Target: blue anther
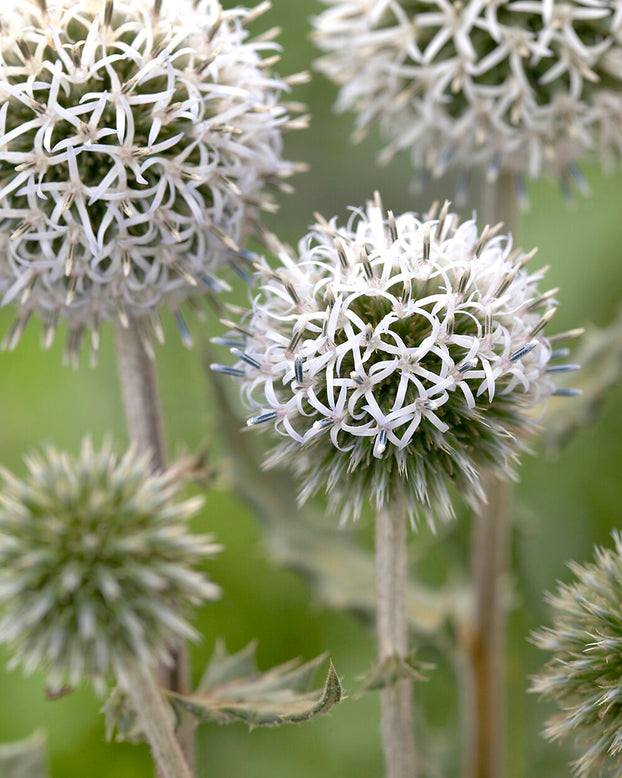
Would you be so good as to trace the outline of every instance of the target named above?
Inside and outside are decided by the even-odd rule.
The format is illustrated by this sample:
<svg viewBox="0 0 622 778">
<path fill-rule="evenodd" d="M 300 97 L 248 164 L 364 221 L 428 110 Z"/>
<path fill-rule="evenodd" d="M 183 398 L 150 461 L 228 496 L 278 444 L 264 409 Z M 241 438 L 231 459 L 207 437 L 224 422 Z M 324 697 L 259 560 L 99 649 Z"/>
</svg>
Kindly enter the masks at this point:
<svg viewBox="0 0 622 778">
<path fill-rule="evenodd" d="M 230 353 L 237 357 L 249 365 L 255 368 L 260 369 L 261 367 L 261 363 L 237 347 L 230 348 Z"/>
<path fill-rule="evenodd" d="M 533 350 L 537 344 L 534 342 L 529 342 L 519 349 L 512 354 L 509 358 L 511 362 L 515 362 L 523 357 Z"/>
</svg>

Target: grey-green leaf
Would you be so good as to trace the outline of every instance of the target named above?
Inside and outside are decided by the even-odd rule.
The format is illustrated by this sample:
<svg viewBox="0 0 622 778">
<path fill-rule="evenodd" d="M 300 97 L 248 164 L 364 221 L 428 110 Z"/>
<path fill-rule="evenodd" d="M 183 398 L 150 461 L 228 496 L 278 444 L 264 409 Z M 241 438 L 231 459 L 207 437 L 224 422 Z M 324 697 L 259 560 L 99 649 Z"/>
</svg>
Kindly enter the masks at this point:
<svg viewBox="0 0 622 778">
<path fill-rule="evenodd" d="M 357 693 L 359 695 L 367 691 L 374 691 L 392 687 L 399 680 L 405 678 L 415 682 L 427 681 L 427 672 L 434 669 L 434 665 L 419 661 L 416 657 L 415 651 L 411 651 L 407 657 L 391 657 L 380 663 L 373 665 L 368 672 L 361 676 L 362 684 Z"/>
<path fill-rule="evenodd" d="M 46 746 L 46 737 L 40 732 L 36 732 L 24 740 L 11 743 L 0 744 L 0 777 L 5 778 L 49 778 L 48 758 Z"/>
<path fill-rule="evenodd" d="M 331 660 L 325 685 L 321 690 L 308 691 L 319 665 L 326 659 L 325 654 L 303 664 L 296 660 L 290 661 L 262 673 L 257 671 L 255 661 L 255 645 L 251 644 L 236 654 L 228 654 L 223 644 L 219 643 L 196 692 L 189 695 L 167 694 L 177 714 L 189 713 L 202 722 L 213 722 L 224 724 L 243 722 L 252 728 L 260 726 L 274 727 L 289 723 L 297 723 L 309 721 L 328 712 L 343 699 L 343 689 Z"/>
<path fill-rule="evenodd" d="M 570 399 L 562 397 L 553 405 L 545 423 L 544 442 L 546 449 L 551 452 L 559 451 L 571 438 L 578 428 L 589 425 L 598 416 L 610 390 L 617 386 L 622 378 L 622 309 L 616 319 L 607 327 L 601 329 L 593 327 L 587 331 L 573 359 L 581 366 L 579 372 L 573 377 L 572 386 L 581 389 L 581 395 Z"/>
</svg>

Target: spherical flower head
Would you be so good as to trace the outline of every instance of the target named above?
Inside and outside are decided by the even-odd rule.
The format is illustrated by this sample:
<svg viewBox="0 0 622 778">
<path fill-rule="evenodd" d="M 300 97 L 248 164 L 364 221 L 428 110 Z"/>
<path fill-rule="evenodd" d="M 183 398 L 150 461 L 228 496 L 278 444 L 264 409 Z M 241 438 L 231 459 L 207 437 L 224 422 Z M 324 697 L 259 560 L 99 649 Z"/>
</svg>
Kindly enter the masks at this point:
<svg viewBox="0 0 622 778">
<path fill-rule="evenodd" d="M 249 425 L 271 424 L 282 437 L 269 463 L 288 463 L 302 476 L 302 501 L 324 486 L 332 496 L 332 509 L 342 508 L 342 518 L 358 515 L 368 494 L 377 508 L 402 497 L 410 514 L 452 516 L 448 484 L 452 483 L 470 504 L 480 498 L 479 469 L 507 470 L 521 444 L 517 436 L 534 422 L 527 411 L 556 391 L 548 371 L 553 349 L 542 331 L 554 312 L 554 289 L 541 295 L 537 288 L 544 272 L 529 274 L 524 267 L 531 255 L 513 249 L 511 238 L 498 234 L 501 225 L 479 231 L 473 219 L 461 224 L 445 203 L 438 217 L 408 213 L 395 217 L 378 203 L 354 211 L 346 226 L 321 220 L 299 243 L 295 255 L 280 251 L 277 268 L 260 267 L 260 290 L 246 318 L 236 327 L 241 339 L 221 338 L 240 359 L 234 367 L 215 365 L 217 370 L 239 376 L 244 397 L 255 411 Z"/>
<path fill-rule="evenodd" d="M 290 126 L 287 110 L 278 100 L 288 85 L 272 73 L 264 53 L 274 54 L 275 45 L 267 38 L 249 39 L 246 26 L 258 13 L 240 8 L 224 11 L 217 0 L 37 0 L 25 0 L 0 8 L 0 291 L 3 305 L 13 300 L 20 310 L 4 344 L 13 348 L 33 311 L 44 321 L 44 345 L 50 345 L 59 319 L 70 321 L 69 351 L 77 353 L 84 330 L 91 326 L 96 350 L 102 319 L 138 327 L 147 342 L 153 331 L 161 339 L 157 310 L 164 306 L 173 309 L 183 336 L 189 338 L 177 305 L 186 298 L 222 287 L 214 274 L 228 261 L 234 261 L 239 245 L 257 225 L 259 209 L 271 207 L 268 189 L 277 189 L 296 166 L 282 159 L 282 132 Z"/>
<path fill-rule="evenodd" d="M 596 548 L 594 562 L 583 566 L 573 562 L 569 565 L 576 579 L 573 583 L 559 585 L 556 593 L 548 598 L 554 612 L 552 627 L 543 629 L 533 637 L 536 645 L 553 655 L 534 681 L 532 690 L 557 703 L 561 711 L 549 719 L 545 732 L 548 738 L 557 740 L 572 737 L 582 749 L 582 755 L 573 765 L 578 776 L 604 775 L 619 776 L 622 763 L 622 535 L 617 531 L 613 534 L 615 549 Z"/>
<path fill-rule="evenodd" d="M 76 459 L 51 448 L 27 458 L 28 475 L 22 480 L 3 469 L 0 473 L 4 482 L 0 496 L 0 642 L 9 643 L 14 655 L 13 666 L 22 666 L 27 673 L 43 668 L 53 689 L 91 678 L 100 689 L 109 673 L 119 673 L 128 654 L 149 666 L 169 659 L 170 648 L 181 638 L 196 638 L 196 634 L 180 610 L 216 597 L 219 589 L 194 568 L 219 550 L 208 535 L 191 535 L 185 523 L 201 507 L 202 499 L 178 500 L 179 480 L 174 470 L 150 475 L 149 460 L 130 451 L 118 457 L 107 443 L 97 452 L 86 439 Z"/>
<path fill-rule="evenodd" d="M 441 176 L 449 166 L 465 171 L 484 166 L 493 181 L 500 170 L 533 177 L 548 173 L 584 186 L 574 160 L 600 148 L 601 153 L 620 155 L 622 118 L 622 11 L 620 4 L 601 0 L 511 0 L 464 0 L 456 3 L 448 0 L 322 0 L 331 7 L 315 20 L 317 45 L 326 53 L 317 66 L 341 87 L 336 107 L 357 112 L 356 134 L 361 137 L 377 122 L 389 142 L 381 157 L 385 160 L 402 151 L 410 152 L 414 167 Z"/>
</svg>

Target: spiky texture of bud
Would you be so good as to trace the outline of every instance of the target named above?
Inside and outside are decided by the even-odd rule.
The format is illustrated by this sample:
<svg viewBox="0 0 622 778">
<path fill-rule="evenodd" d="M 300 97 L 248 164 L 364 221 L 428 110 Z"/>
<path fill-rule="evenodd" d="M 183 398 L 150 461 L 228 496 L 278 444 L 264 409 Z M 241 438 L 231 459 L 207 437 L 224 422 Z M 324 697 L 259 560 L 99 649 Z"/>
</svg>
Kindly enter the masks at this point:
<svg viewBox="0 0 622 778">
<path fill-rule="evenodd" d="M 480 497 L 479 470 L 484 467 L 506 471 L 515 458 L 521 432 L 533 423 L 526 411 L 556 391 L 549 371 L 575 366 L 548 367 L 553 352 L 543 330 L 554 311 L 554 290 L 541 295 L 537 286 L 544 273 L 529 274 L 523 267 L 531 256 L 513 248 L 511 238 L 499 234 L 500 225 L 479 232 L 473 220 L 461 224 L 445 205 L 438 216 L 406 213 L 396 218 L 378 203 L 354 211 L 347 225 L 321 221 L 301 240 L 292 256 L 282 249 L 274 271 L 265 264 L 259 269 L 260 291 L 231 337 L 217 340 L 229 344 L 239 360 L 233 368 L 217 364 L 214 369 L 240 377 L 243 395 L 255 412 L 248 424 L 273 426 L 283 438 L 268 462 L 290 464 L 302 478 L 302 501 L 324 486 L 333 497 L 332 509 L 343 508 L 342 518 L 358 513 L 369 494 L 377 508 L 402 496 L 410 514 L 451 516 L 452 507 L 447 485 L 452 484 L 471 503 Z"/>
<path fill-rule="evenodd" d="M 3 469 L 0 497 L 0 641 L 11 645 L 14 665 L 23 667 L 26 672 L 45 669 L 52 689 L 75 684 L 89 676 L 100 688 L 109 672 L 116 673 L 129 654 L 151 668 L 157 661 L 168 661 L 170 649 L 180 637 L 197 637 L 180 610 L 216 597 L 219 589 L 194 568 L 219 550 L 209 536 L 191 534 L 185 524 L 203 504 L 200 498 L 179 501 L 180 482 L 174 470 L 150 475 L 149 460 L 130 451 L 118 457 L 106 442 L 98 452 L 85 440 L 77 459 L 51 448 L 27 458 L 28 474 L 23 480 Z"/>
<path fill-rule="evenodd" d="M 572 765 L 579 776 L 619 775 L 622 769 L 622 536 L 617 530 L 613 534 L 615 549 L 595 548 L 595 562 L 583 565 L 573 562 L 568 565 L 577 580 L 568 584 L 560 583 L 555 594 L 547 596 L 553 610 L 553 626 L 539 631 L 532 639 L 535 644 L 552 655 L 540 674 L 534 678 L 532 690 L 557 703 L 561 711 L 548 720 L 545 735 L 552 740 L 574 738 L 583 754 Z"/>
<path fill-rule="evenodd" d="M 33 311 L 44 321 L 44 345 L 50 345 L 59 319 L 70 321 L 69 349 L 76 353 L 86 327 L 93 329 L 93 348 L 98 349 L 100 322 L 106 319 L 139 327 L 146 340 L 153 329 L 160 338 L 157 310 L 162 306 L 172 308 L 185 332 L 177 307 L 186 297 L 222 287 L 214 274 L 229 260 L 234 260 L 238 245 L 253 231 L 261 207 L 271 208 L 268 192 L 296 167 L 282 159 L 282 133 L 289 125 L 288 109 L 278 102 L 287 84 L 271 72 L 265 53 L 273 54 L 275 46 L 268 38 L 250 39 L 245 26 L 258 14 L 244 9 L 224 10 L 216 0 L 163 0 L 51 0 L 46 3 L 25 0 L 2 9 L 0 16 L 0 278 L 3 305 L 14 300 L 20 309 L 4 344 L 13 348 Z"/>
<path fill-rule="evenodd" d="M 389 142 L 382 155 L 385 160 L 402 151 L 409 151 L 415 168 L 441 175 L 449 166 L 465 170 L 484 166 L 493 180 L 500 170 L 533 177 L 548 173 L 584 185 L 574 160 L 595 151 L 620 157 L 622 120 L 622 11 L 619 4 L 601 0 L 510 0 L 464 0 L 456 3 L 449 0 L 322 0 L 331 7 L 315 20 L 317 45 L 327 54 L 317 62 L 319 69 L 341 86 L 337 108 L 357 112 L 356 133 L 360 138 L 377 122 Z"/>
</svg>

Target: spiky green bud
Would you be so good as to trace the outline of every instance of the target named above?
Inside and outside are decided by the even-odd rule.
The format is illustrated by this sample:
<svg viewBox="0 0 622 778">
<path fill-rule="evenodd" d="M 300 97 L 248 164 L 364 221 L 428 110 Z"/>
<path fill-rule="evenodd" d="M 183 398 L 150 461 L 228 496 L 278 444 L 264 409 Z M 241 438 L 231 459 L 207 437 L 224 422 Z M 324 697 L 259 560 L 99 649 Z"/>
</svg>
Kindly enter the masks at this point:
<svg viewBox="0 0 622 778">
<path fill-rule="evenodd" d="M 555 594 L 547 596 L 553 608 L 553 626 L 542 629 L 533 636 L 534 644 L 553 655 L 533 682 L 532 690 L 557 703 L 560 711 L 548 720 L 544 734 L 553 741 L 573 737 L 583 752 L 574 763 L 575 772 L 581 777 L 606 775 L 619 776 L 622 771 L 622 535 L 616 530 L 613 534 L 615 549 L 595 548 L 595 562 L 582 565 L 573 562 L 568 565 L 577 579 L 571 584 L 560 583 Z"/>
<path fill-rule="evenodd" d="M 179 610 L 217 597 L 219 588 L 194 568 L 220 549 L 209 536 L 190 534 L 186 521 L 196 514 L 203 501 L 199 498 L 179 500 L 180 483 L 174 470 L 152 474 L 147 459 L 131 450 L 119 457 L 107 441 L 98 452 L 86 438 L 76 459 L 51 447 L 26 458 L 28 473 L 22 480 L 3 468 L 0 473 L 3 482 L 0 494 L 0 642 L 9 644 L 13 651 L 12 666 L 20 666 L 28 673 L 45 669 L 51 688 L 73 685 L 90 676 L 100 689 L 106 676 L 122 666 L 128 654 L 149 666 L 168 660 L 171 647 L 180 637 L 195 638 L 197 634 Z"/>
</svg>

